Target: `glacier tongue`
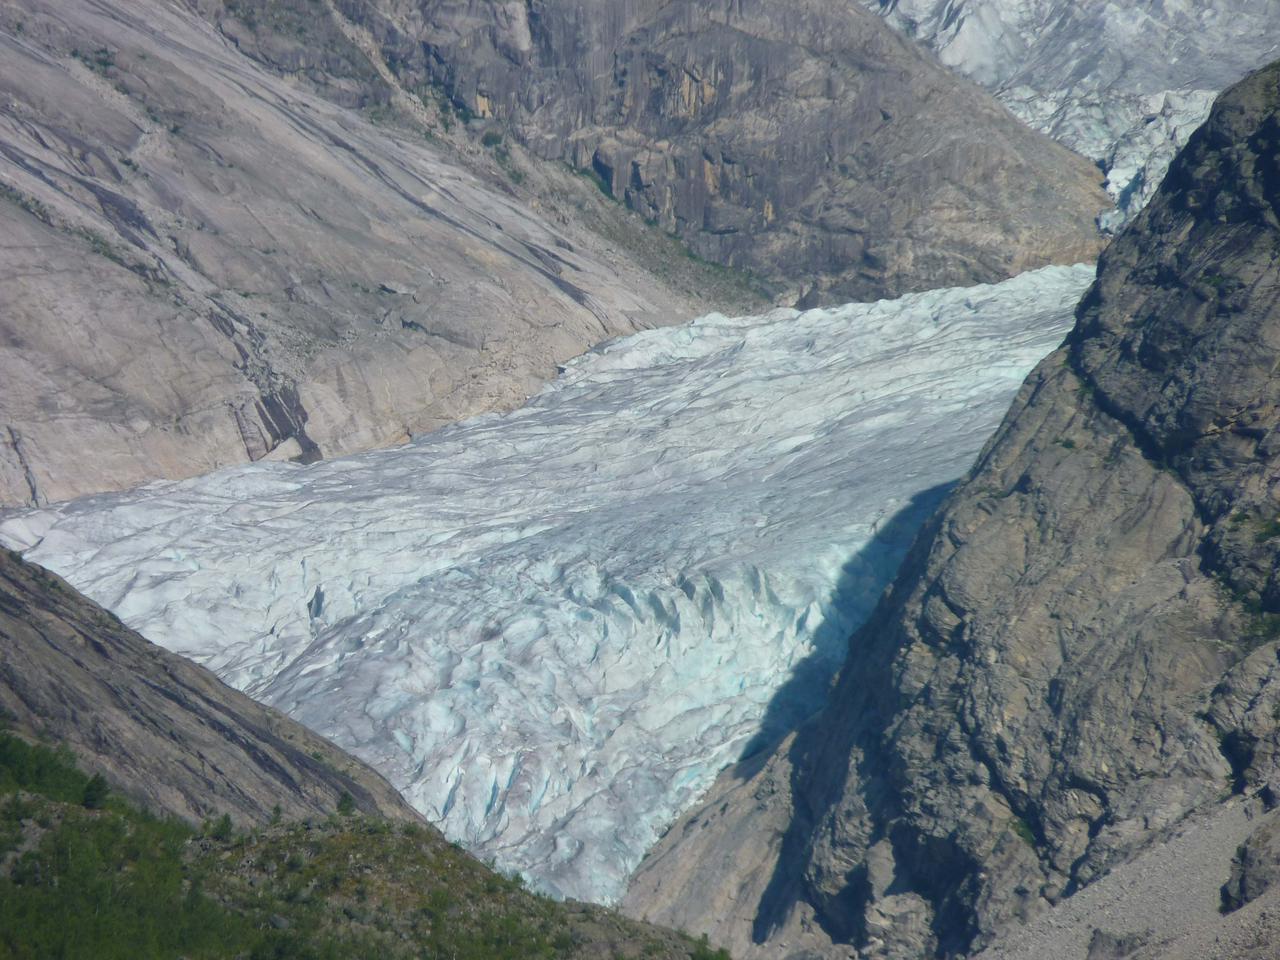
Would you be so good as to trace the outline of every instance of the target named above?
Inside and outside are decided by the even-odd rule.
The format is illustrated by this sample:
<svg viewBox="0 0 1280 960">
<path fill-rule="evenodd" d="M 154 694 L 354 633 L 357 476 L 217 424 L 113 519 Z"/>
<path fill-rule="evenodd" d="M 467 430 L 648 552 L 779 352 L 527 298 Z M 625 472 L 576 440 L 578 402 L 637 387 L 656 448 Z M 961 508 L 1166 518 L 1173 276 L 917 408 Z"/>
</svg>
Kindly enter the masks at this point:
<svg viewBox="0 0 1280 960">
<path fill-rule="evenodd" d="M 1107 172 L 1107 188 L 1118 208 L 1103 225 L 1117 227 L 1139 211 L 1158 187 L 1175 154 L 1205 119 L 1218 92 L 1280 56 L 1280 14 L 1275 0 L 911 0 L 859 0 L 905 32 L 931 47 L 942 61 L 990 89 L 1020 119 L 1101 164 Z"/>
<path fill-rule="evenodd" d="M 1030 368 L 1062 339 L 1093 269 L 1052 267 L 993 286 L 936 291 L 873 304 L 736 319 L 715 316 L 614 341 L 573 362 L 521 410 L 457 424 L 400 448 L 306 466 L 267 462 L 6 517 L 0 537 L 62 575 L 153 640 L 209 666 L 226 680 L 330 737 L 379 769 L 450 836 L 560 895 L 611 902 L 658 833 L 755 739 L 773 737 L 819 706 L 853 625 L 867 614 L 943 486 L 964 473 Z"/>
</svg>

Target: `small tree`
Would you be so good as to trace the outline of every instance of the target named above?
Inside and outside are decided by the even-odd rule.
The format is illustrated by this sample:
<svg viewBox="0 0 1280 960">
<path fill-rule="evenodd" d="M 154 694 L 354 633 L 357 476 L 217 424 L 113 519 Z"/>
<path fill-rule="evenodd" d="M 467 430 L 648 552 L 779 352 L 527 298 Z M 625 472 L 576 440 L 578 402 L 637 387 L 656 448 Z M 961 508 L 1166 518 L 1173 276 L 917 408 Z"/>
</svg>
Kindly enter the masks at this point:
<svg viewBox="0 0 1280 960">
<path fill-rule="evenodd" d="M 86 809 L 102 809 L 110 792 L 109 786 L 104 778 L 99 774 L 95 773 L 86 783 L 83 791 L 82 804 Z"/>
<path fill-rule="evenodd" d="M 233 832 L 233 826 L 231 818 L 228 813 L 224 813 L 214 824 L 210 832 L 210 836 L 216 841 L 223 842 L 231 839 Z"/>
<path fill-rule="evenodd" d="M 337 811 L 339 815 L 346 816 L 352 816 L 356 811 L 356 807 L 354 799 L 350 793 L 344 791 L 339 798 L 337 805 Z"/>
</svg>

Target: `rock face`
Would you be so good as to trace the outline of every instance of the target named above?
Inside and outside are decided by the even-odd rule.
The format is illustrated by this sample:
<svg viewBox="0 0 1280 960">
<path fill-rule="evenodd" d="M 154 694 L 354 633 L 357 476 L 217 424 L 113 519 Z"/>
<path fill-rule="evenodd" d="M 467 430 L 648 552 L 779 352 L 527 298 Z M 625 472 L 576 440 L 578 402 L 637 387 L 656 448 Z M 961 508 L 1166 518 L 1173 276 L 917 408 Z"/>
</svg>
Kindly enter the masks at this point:
<svg viewBox="0 0 1280 960">
<path fill-rule="evenodd" d="M 1280 53 L 1280 24 L 1272 0 L 1214 0 L 1210 3 L 1152 2 L 1111 3 L 1106 0 L 860 0 L 864 6 L 882 13 L 890 22 L 929 47 L 946 63 L 989 89 L 1020 118 L 1101 164 L 1108 174 L 1107 188 L 1120 209 L 1107 220 L 1118 224 L 1135 214 L 1153 196 L 1175 154 L 1205 119 L 1216 94 Z"/>
<path fill-rule="evenodd" d="M 760 303 L 735 275 L 691 257 L 640 215 L 686 237 L 704 257 L 796 281 L 784 298 L 865 295 L 1003 277 L 1034 265 L 1088 259 L 1098 248 L 1091 218 L 1105 203 L 1088 163 L 1024 129 L 980 91 L 957 81 L 867 13 L 768 3 L 713 16 L 707 4 L 625 6 L 402 3 L 398 0 L 202 0 L 182 8 L 152 0 L 69 6 L 48 0 L 13 0 L 0 8 L 0 224 L 8 241 L 0 255 L 0 504 L 48 502 L 268 457 L 307 460 L 382 446 L 475 413 L 518 405 L 565 360 L 604 339 L 707 310 Z M 607 201 L 586 179 L 536 157 L 562 159 L 603 178 L 639 215 Z M 504 118 L 533 151 L 465 123 L 467 115 Z"/>
<path fill-rule="evenodd" d="M 311 731 L 222 684 L 208 671 L 143 639 L 54 575 L 0 547 L 0 714 L 13 729 L 71 745 L 84 767 L 104 774 L 114 786 L 152 809 L 194 821 L 227 813 L 239 824 L 267 823 L 277 805 L 282 816 L 293 818 L 331 815 L 343 793 L 349 793 L 361 811 L 418 823 L 421 819 L 380 776 Z"/>
<path fill-rule="evenodd" d="M 503 153 L 511 173 L 451 145 L 438 115 L 386 83 L 321 4 L 276 2 L 254 19 L 249 3 L 234 4 L 258 31 L 226 19 L 224 34 L 195 14 L 155 0 L 82 4 L 21 0 L 0 5 L 0 338 L 0 504 L 52 501 L 266 457 L 312 459 L 396 442 L 464 415 L 517 405 L 563 361 L 602 339 L 691 315 L 696 304 L 579 225 L 575 206 L 516 193 L 517 158 Z M 363 116 L 315 93 L 367 107 Z"/>
<path fill-rule="evenodd" d="M 709 803 L 672 831 L 650 866 L 687 882 L 656 897 L 643 869 L 632 892 L 632 909 L 655 918 L 676 915 L 747 953 L 784 956 L 799 943 L 821 955 L 907 957 L 962 954 L 1082 887 L 1198 808 L 1266 786 L 1277 775 L 1280 651 L 1280 271 L 1280 64 L 1254 74 L 1226 94 L 1177 160 L 1155 201 L 1105 254 L 1067 343 L 1037 368 L 970 476 L 925 529 L 876 613 L 856 637 L 827 712 L 761 765 L 725 778 Z M 720 915 L 697 885 L 699 865 L 719 855 L 751 866 L 716 894 L 731 907 Z M 766 829 L 745 853 L 734 832 L 763 821 Z"/>
<path fill-rule="evenodd" d="M 1093 166 L 1024 128 L 977 88 L 957 79 L 866 11 L 852 4 L 805 0 L 736 0 L 726 5 L 707 0 L 493 3 L 402 0 L 342 0 L 343 12 L 368 29 L 401 79 L 410 86 L 436 82 L 474 118 L 506 127 L 535 154 L 594 172 L 605 191 L 684 240 L 701 256 L 795 285 L 808 302 L 878 298 L 927 288 L 997 280 L 1042 264 L 1090 260 L 1099 247 L 1093 220 L 1106 204 Z"/>
<path fill-rule="evenodd" d="M 1235 911 L 1253 902 L 1277 886 L 1280 881 L 1280 824 L 1274 821 L 1253 832 L 1239 848 L 1233 861 L 1231 877 L 1222 890 L 1222 904 L 1225 912 Z"/>
</svg>

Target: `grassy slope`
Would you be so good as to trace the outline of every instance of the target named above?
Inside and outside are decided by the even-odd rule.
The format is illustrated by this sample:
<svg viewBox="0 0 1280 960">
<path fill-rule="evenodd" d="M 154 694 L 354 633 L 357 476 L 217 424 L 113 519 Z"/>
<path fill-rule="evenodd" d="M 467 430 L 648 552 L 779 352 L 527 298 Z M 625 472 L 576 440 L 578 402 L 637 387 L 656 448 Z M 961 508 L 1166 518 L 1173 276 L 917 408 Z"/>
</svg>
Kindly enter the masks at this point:
<svg viewBox="0 0 1280 960">
<path fill-rule="evenodd" d="M 670 960 L 727 960 L 727 955 L 675 933 L 636 923 L 594 906 L 557 902 L 526 892 L 519 881 L 499 876 L 425 827 L 336 812 L 329 819 L 277 824 L 238 834 L 227 817 L 197 830 L 179 821 L 155 817 L 110 794 L 101 778 L 79 772 L 70 753 L 0 733 L 0 959 L 93 958 L 97 960 L 164 958 L 432 958 L 500 960 L 507 958 L 666 958 Z"/>
</svg>

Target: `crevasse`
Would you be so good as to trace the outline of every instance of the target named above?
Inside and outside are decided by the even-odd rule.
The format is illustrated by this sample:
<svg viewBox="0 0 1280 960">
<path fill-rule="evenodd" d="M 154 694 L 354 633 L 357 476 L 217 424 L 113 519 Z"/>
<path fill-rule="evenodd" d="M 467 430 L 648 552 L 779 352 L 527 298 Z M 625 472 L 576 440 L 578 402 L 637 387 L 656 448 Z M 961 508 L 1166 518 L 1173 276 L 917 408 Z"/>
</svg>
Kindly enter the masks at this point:
<svg viewBox="0 0 1280 960">
<path fill-rule="evenodd" d="M 880 303 L 734 319 L 716 316 L 611 342 L 580 358 L 518 412 L 477 418 L 417 439 L 404 447 L 305 466 L 268 462 L 5 517 L 0 537 L 65 577 L 151 639 L 208 666 L 228 682 L 281 709 L 373 764 L 452 837 L 557 894 L 609 903 L 657 835 L 740 753 L 775 736 L 818 708 L 854 625 L 867 614 L 942 489 L 966 470 L 1030 368 L 1063 338 L 1092 269 L 1051 267 L 993 286 L 935 291 Z"/>
</svg>

